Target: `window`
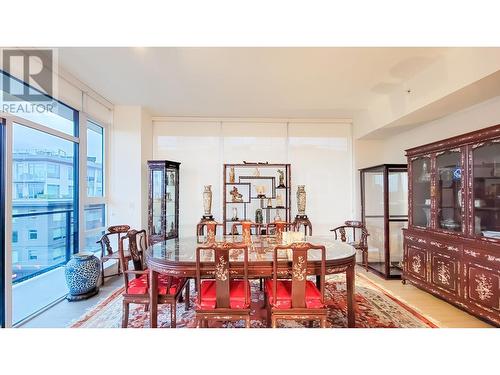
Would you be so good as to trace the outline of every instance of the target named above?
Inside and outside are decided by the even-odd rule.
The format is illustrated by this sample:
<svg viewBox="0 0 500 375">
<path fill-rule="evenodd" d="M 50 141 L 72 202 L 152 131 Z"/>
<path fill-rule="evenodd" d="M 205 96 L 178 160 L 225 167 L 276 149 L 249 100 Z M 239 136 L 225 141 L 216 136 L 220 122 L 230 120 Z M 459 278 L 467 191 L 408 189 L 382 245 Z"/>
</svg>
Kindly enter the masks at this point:
<svg viewBox="0 0 500 375">
<path fill-rule="evenodd" d="M 85 250 L 95 252 L 100 250 L 100 246 L 96 243 L 101 237 L 105 232 L 105 206 L 103 203 L 98 205 L 90 205 L 85 208 Z"/>
<path fill-rule="evenodd" d="M 60 186 L 58 185 L 54 185 L 50 184 L 48 185 L 47 186 L 47 190 L 48 198 L 59 198 L 60 194 Z"/>
<path fill-rule="evenodd" d="M 37 260 L 38 258 L 38 251 L 36 250 L 28 250 L 28 259 L 31 260 Z"/>
<path fill-rule="evenodd" d="M 94 122 L 88 120 L 87 127 L 87 197 L 101 197 L 104 195 L 103 182 L 104 136 L 104 132 L 103 128 Z"/>
<path fill-rule="evenodd" d="M 60 174 L 60 165 L 52 163 L 47 163 L 47 177 L 52 178 L 59 178 Z"/>
<path fill-rule="evenodd" d="M 18 242 L 18 233 L 17 231 L 13 231 L 12 236 L 12 242 L 14 243 Z"/>
<path fill-rule="evenodd" d="M 39 237 L 38 236 L 37 230 L 29 230 L 29 239 L 31 240 L 35 240 Z"/>
<path fill-rule="evenodd" d="M 44 183 L 28 183 L 27 186 L 28 196 L 27 198 L 33 199 L 42 198 L 44 195 L 45 191 L 45 187 Z"/>
</svg>

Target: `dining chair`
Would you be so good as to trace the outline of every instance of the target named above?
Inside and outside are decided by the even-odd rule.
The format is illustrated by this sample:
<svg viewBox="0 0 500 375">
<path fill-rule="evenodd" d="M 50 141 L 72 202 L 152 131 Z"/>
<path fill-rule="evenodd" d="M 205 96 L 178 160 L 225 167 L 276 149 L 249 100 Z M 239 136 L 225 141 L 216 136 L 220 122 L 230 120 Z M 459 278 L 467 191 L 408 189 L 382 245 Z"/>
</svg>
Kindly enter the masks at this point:
<svg viewBox="0 0 500 375">
<path fill-rule="evenodd" d="M 302 243 L 294 243 L 290 245 L 279 245 L 274 247 L 273 262 L 273 278 L 266 280 L 265 287 L 265 294 L 267 310 L 267 325 L 275 328 L 278 320 L 302 320 L 311 322 L 319 319 L 321 328 L 326 328 L 327 308 L 324 302 L 324 296 L 326 265 L 325 257 L 326 251 L 324 246 L 304 242 Z M 311 281 L 307 279 L 308 254 L 310 250 L 320 251 L 321 255 L 320 282 L 320 289 Z M 283 274 L 278 274 L 278 252 L 290 252 L 292 260 L 291 278 L 279 279 L 277 278 Z"/>
<path fill-rule="evenodd" d="M 146 230 L 139 231 L 131 229 L 121 239 L 120 253 L 123 270 L 125 289 L 123 293 L 123 303 L 122 328 L 128 327 L 129 309 L 129 303 L 140 304 L 145 305 L 145 311 L 149 310 L 150 300 L 149 288 L 151 281 L 149 278 L 149 271 L 145 266 L 145 252 L 148 242 Z M 170 304 L 171 327 L 176 328 L 176 302 L 181 299 L 183 288 L 185 291 L 185 305 L 186 311 L 189 307 L 189 281 L 185 278 L 179 278 L 167 275 L 158 274 L 158 304 Z M 129 262 L 125 259 L 124 242 L 128 241 L 128 249 L 134 270 L 129 269 Z"/>
<path fill-rule="evenodd" d="M 96 243 L 100 245 L 101 249 L 101 255 L 100 259 L 101 265 L 101 276 L 102 284 L 103 286 L 106 277 L 116 276 L 121 274 L 121 266 L 119 248 L 121 245 L 121 237 L 126 234 L 130 227 L 129 225 L 115 225 L 107 228 L 107 231 Z M 107 275 L 105 277 L 104 268 L 104 263 L 110 260 L 114 260 L 117 261 L 118 272 L 113 274 Z M 127 261 L 130 260 L 130 255 L 128 252 L 124 252 L 124 257 Z M 115 251 L 113 250 L 112 241 L 118 249 Z"/>
<path fill-rule="evenodd" d="M 208 322 L 212 320 L 219 321 L 232 321 L 245 320 L 245 327 L 250 328 L 250 285 L 248 279 L 248 246 L 244 243 L 237 243 L 225 242 L 223 243 L 216 243 L 205 246 L 201 246 L 196 249 L 196 282 L 198 291 L 196 310 L 196 316 L 197 326 L 208 328 Z M 236 277 L 230 261 L 230 251 L 237 252 L 242 252 L 243 258 L 243 277 Z M 202 264 L 201 255 L 204 251 L 204 257 L 207 253 L 213 253 L 213 261 L 205 264 L 211 264 L 212 268 L 207 271 L 213 274 L 213 278 L 202 280 L 201 266 Z"/>
<path fill-rule="evenodd" d="M 340 240 L 347 243 L 352 246 L 357 250 L 360 250 L 362 254 L 362 262 L 368 272 L 368 246 L 367 239 L 369 234 L 363 222 L 355 220 L 348 220 L 342 225 L 330 230 L 330 231 L 334 233 L 334 240 Z"/>
<path fill-rule="evenodd" d="M 287 231 L 294 230 L 295 230 L 295 226 L 294 223 L 292 223 L 284 221 L 276 221 L 266 224 L 266 234 L 268 238 L 271 236 L 271 231 L 276 238 L 277 242 L 277 243 L 281 243 L 282 235 L 282 233 Z"/>
<path fill-rule="evenodd" d="M 254 229 L 254 234 L 258 236 L 262 235 L 261 234 L 261 230 L 262 224 L 253 222 L 248 220 L 242 220 L 244 221 L 240 221 L 233 223 L 231 230 L 231 233 L 233 236 L 233 242 L 235 237 L 234 236 L 239 235 L 238 228 L 239 227 L 241 227 L 241 233 L 243 241 L 248 240 L 251 238 L 252 233 L 252 229 Z"/>
<path fill-rule="evenodd" d="M 198 222 L 196 229 L 197 243 L 208 242 L 214 242 L 216 238 L 217 232 L 217 227 L 224 227 L 224 223 L 219 223 L 215 221 L 204 221 L 199 223 Z M 205 237 L 205 241 L 201 240 L 200 237 Z"/>
</svg>

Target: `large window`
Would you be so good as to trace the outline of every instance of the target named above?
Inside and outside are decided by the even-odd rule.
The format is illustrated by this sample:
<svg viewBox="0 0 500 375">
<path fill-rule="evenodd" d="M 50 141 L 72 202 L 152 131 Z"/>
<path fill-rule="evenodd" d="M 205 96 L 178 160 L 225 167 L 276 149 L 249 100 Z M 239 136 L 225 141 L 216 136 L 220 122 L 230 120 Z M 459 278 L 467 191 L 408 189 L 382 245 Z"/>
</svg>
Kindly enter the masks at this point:
<svg viewBox="0 0 500 375">
<path fill-rule="evenodd" d="M 104 128 L 95 122 L 89 120 L 87 123 L 87 176 L 86 180 L 87 186 L 87 204 L 85 207 L 84 223 L 85 229 L 84 245 L 86 251 L 96 252 L 100 250 L 100 246 L 96 243 L 105 232 L 106 224 L 106 212 L 105 199 L 104 176 L 105 156 L 104 152 L 105 146 L 105 135 Z"/>
</svg>

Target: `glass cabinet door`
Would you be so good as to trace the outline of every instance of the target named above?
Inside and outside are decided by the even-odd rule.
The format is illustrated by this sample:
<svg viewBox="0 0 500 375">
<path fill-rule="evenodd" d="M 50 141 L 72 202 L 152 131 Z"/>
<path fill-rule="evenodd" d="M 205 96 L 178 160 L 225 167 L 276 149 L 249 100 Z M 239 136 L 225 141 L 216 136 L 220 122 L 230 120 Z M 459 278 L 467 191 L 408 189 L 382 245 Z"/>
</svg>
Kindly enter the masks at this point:
<svg viewBox="0 0 500 375">
<path fill-rule="evenodd" d="M 500 141 L 494 141 L 478 145 L 473 147 L 472 155 L 473 159 L 473 191 L 474 233 L 479 236 L 500 239 Z"/>
<path fill-rule="evenodd" d="M 162 235 L 162 201 L 164 181 L 164 174 L 162 170 L 156 169 L 152 171 L 152 189 L 151 193 L 152 197 L 152 223 L 151 234 L 156 235 Z"/>
<path fill-rule="evenodd" d="M 177 170 L 173 168 L 167 168 L 166 172 L 166 176 L 167 180 L 165 202 L 166 200 L 166 225 L 167 237 L 176 236 L 176 228 L 178 227 L 176 222 L 177 218 L 176 212 L 177 208 L 177 199 L 176 201 L 177 194 L 176 190 L 178 174 L 177 176 Z"/>
<path fill-rule="evenodd" d="M 430 227 L 431 223 L 431 161 L 430 157 L 423 157 L 414 160 L 411 162 L 412 172 L 412 205 L 413 209 L 412 216 L 412 221 L 414 226 L 426 227 Z"/>
<path fill-rule="evenodd" d="M 389 215 L 388 221 L 389 223 L 389 276 L 400 276 L 402 271 L 403 253 L 403 234 L 402 229 L 407 227 L 408 217 L 408 174 L 406 169 L 404 170 L 389 170 L 388 175 L 388 193 Z"/>
<path fill-rule="evenodd" d="M 364 218 L 366 228 L 369 234 L 368 239 L 368 265 L 382 273 L 386 272 L 385 268 L 386 258 L 385 245 L 384 192 L 384 169 L 372 171 L 365 171 L 363 174 L 364 196 Z"/>
<path fill-rule="evenodd" d="M 462 178 L 461 151 L 459 149 L 447 151 L 436 156 L 436 177 L 437 181 L 436 186 L 437 191 L 436 198 L 437 222 L 437 228 L 450 231 L 458 232 L 462 232 Z"/>
</svg>

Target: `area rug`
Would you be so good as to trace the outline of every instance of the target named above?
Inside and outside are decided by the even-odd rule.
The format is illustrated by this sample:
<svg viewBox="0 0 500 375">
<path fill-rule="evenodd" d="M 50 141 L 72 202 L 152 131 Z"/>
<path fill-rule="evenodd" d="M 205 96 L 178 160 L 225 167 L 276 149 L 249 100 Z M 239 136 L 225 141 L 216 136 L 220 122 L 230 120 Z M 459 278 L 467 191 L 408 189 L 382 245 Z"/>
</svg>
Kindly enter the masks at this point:
<svg viewBox="0 0 500 375">
<path fill-rule="evenodd" d="M 435 328 L 435 324 L 406 304 L 386 292 L 361 274 L 357 272 L 356 277 L 355 297 L 356 303 L 356 328 Z M 69 326 L 73 328 L 121 328 L 122 304 L 122 296 L 123 288 L 119 288 L 105 300 Z M 328 326 L 332 328 L 340 328 L 347 327 L 347 310 L 345 277 L 341 275 L 333 275 L 328 277 L 325 290 L 326 301 L 329 307 L 328 316 Z M 254 281 L 252 285 L 251 298 L 251 328 L 266 328 L 266 311 L 264 307 L 264 293 L 259 290 L 258 281 Z M 191 307 L 186 311 L 183 303 L 177 304 L 177 327 L 196 328 L 194 305 L 196 294 L 194 290 L 194 282 L 191 280 Z M 129 327 L 138 328 L 149 327 L 149 312 L 145 312 L 143 306 L 137 305 L 130 305 Z M 160 305 L 158 309 L 158 327 L 170 327 L 170 305 Z M 283 321 L 278 323 L 278 327 L 289 328 L 307 327 L 307 323 L 295 321 Z M 223 328 L 238 327 L 244 327 L 244 322 L 215 322 L 210 326 Z M 318 327 L 316 321 L 312 327 Z"/>
</svg>

